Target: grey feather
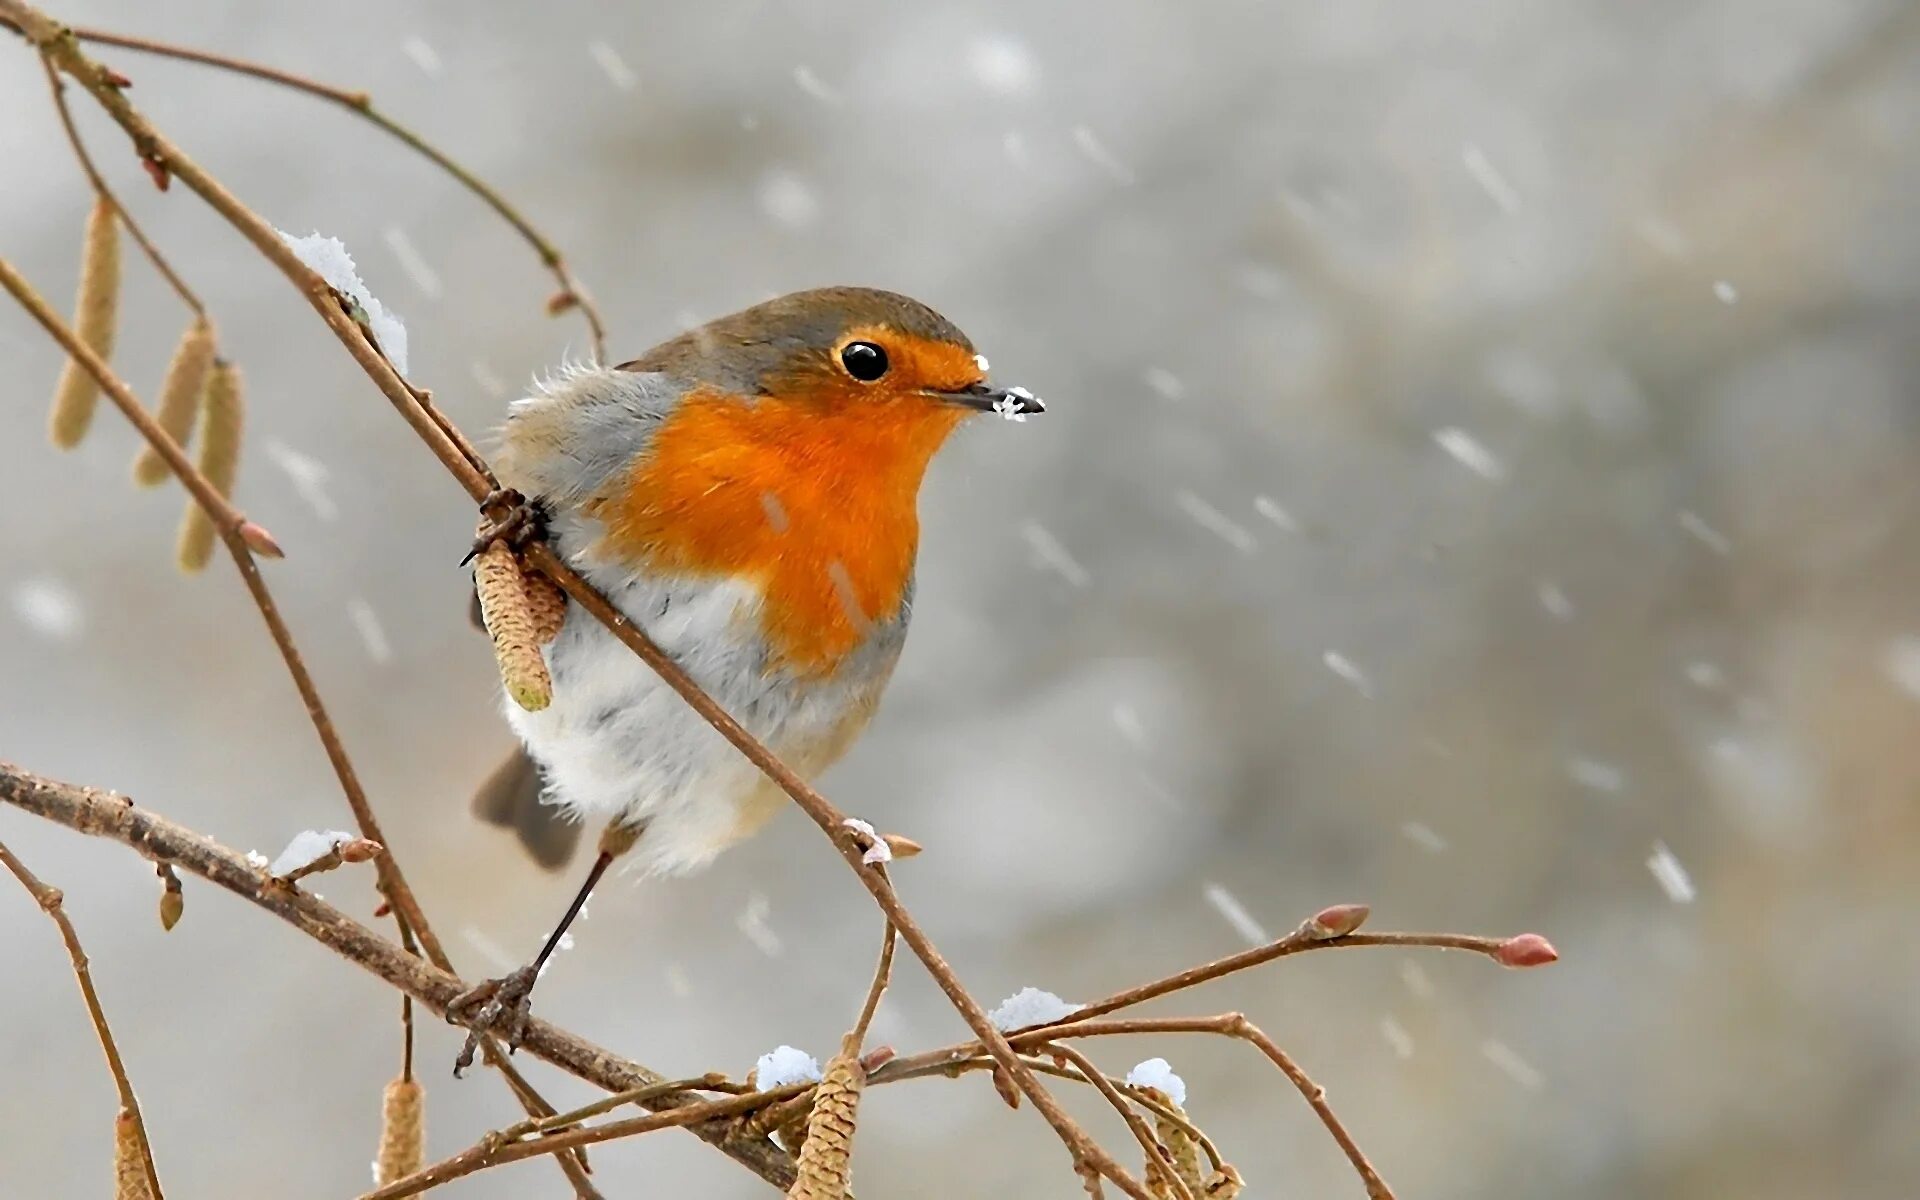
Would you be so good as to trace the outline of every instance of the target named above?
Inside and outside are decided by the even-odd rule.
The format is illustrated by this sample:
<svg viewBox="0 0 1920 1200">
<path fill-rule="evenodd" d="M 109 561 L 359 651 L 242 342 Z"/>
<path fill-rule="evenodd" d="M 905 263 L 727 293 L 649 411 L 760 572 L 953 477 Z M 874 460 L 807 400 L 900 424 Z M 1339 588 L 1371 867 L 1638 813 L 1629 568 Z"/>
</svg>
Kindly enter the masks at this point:
<svg viewBox="0 0 1920 1200">
<path fill-rule="evenodd" d="M 543 780 L 536 762 L 521 748 L 516 746 L 477 789 L 472 805 L 472 812 L 486 824 L 513 830 L 534 860 L 546 869 L 558 869 L 569 860 L 580 837 L 581 827 L 561 809 L 541 802 Z"/>
</svg>

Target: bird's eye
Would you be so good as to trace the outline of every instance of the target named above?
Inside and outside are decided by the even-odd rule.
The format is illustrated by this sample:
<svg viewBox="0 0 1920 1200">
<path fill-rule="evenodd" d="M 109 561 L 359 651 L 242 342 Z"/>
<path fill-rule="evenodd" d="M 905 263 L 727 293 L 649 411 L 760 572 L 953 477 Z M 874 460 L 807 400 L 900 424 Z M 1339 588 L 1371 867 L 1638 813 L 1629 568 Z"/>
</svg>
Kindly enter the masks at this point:
<svg viewBox="0 0 1920 1200">
<path fill-rule="evenodd" d="M 862 382 L 874 382 L 887 372 L 889 364 L 885 350 L 877 344 L 865 341 L 855 341 L 843 348 L 840 355 L 842 364 L 851 376 Z"/>
</svg>

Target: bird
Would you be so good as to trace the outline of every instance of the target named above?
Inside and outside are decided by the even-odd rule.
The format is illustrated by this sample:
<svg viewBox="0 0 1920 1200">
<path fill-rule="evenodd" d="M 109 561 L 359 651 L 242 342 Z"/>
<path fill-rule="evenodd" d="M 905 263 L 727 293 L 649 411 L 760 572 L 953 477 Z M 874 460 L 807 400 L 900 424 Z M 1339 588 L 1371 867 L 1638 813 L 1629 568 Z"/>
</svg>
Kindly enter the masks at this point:
<svg viewBox="0 0 1920 1200">
<path fill-rule="evenodd" d="M 988 361 L 958 327 L 926 305 L 898 293 L 865 287 L 828 287 L 787 294 L 693 328 L 618 366 L 570 365 L 510 407 L 493 463 L 517 536 L 540 536 L 753 735 L 807 780 L 840 759 L 871 721 L 903 647 L 915 600 L 919 489 L 932 457 L 967 418 L 990 412 L 1017 422 L 1046 408 L 1029 390 L 991 386 Z M 469 1064 L 478 1032 L 497 1029 L 512 1046 L 524 1032 L 533 984 L 608 867 L 624 858 L 643 876 L 691 873 L 763 826 L 784 802 L 784 794 L 591 615 L 570 601 L 558 635 L 544 648 L 552 699 L 540 712 L 501 703 L 520 745 L 481 784 L 472 809 L 483 822 L 512 829 L 537 862 L 554 869 L 567 862 L 586 822 L 602 824 L 598 854 L 567 912 L 531 963 L 459 996 L 447 1016 L 473 1030 L 455 1073 Z"/>
</svg>

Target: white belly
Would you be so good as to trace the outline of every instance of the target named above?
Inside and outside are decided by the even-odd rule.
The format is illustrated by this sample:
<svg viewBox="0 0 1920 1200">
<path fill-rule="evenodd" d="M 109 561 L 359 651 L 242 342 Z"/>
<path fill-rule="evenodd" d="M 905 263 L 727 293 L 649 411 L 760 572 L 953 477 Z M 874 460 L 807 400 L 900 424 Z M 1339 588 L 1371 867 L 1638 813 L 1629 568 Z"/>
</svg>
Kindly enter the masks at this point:
<svg viewBox="0 0 1920 1200">
<path fill-rule="evenodd" d="M 502 701 L 507 718 L 545 772 L 547 800 L 583 820 L 612 820 L 645 826 L 631 857 L 642 872 L 676 873 L 697 868 L 765 822 L 782 800 L 761 773 L 601 624 L 574 606 L 558 638 L 545 650 L 553 682 L 553 702 L 539 713 Z M 760 600 L 757 589 L 745 584 L 647 580 L 614 587 L 605 573 L 588 569 L 588 576 L 747 729 L 807 777 L 831 764 L 863 724 L 892 668 L 891 655 L 825 680 L 797 680 L 778 667 L 771 671 L 755 617 Z"/>
</svg>

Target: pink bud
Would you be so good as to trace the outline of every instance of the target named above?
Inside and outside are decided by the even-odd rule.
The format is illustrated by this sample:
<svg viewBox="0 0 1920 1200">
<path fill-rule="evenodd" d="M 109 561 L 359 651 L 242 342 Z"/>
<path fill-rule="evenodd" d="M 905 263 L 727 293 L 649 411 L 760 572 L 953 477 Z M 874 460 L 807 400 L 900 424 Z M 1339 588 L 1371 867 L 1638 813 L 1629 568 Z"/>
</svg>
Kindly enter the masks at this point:
<svg viewBox="0 0 1920 1200">
<path fill-rule="evenodd" d="M 1315 939 L 1323 940 L 1347 936 L 1361 927 L 1371 914 L 1369 906 L 1362 904 L 1344 904 L 1326 907 L 1307 921 L 1306 933 Z"/>
<path fill-rule="evenodd" d="M 254 553 L 262 557 L 274 559 L 284 558 L 284 552 L 268 531 L 252 521 L 245 521 L 238 530 L 241 539 Z"/>
<path fill-rule="evenodd" d="M 1523 933 L 1504 940 L 1493 950 L 1492 956 L 1497 963 L 1510 968 L 1524 968 L 1545 965 L 1555 962 L 1559 958 L 1557 951 L 1547 939 L 1536 933 Z"/>
</svg>

